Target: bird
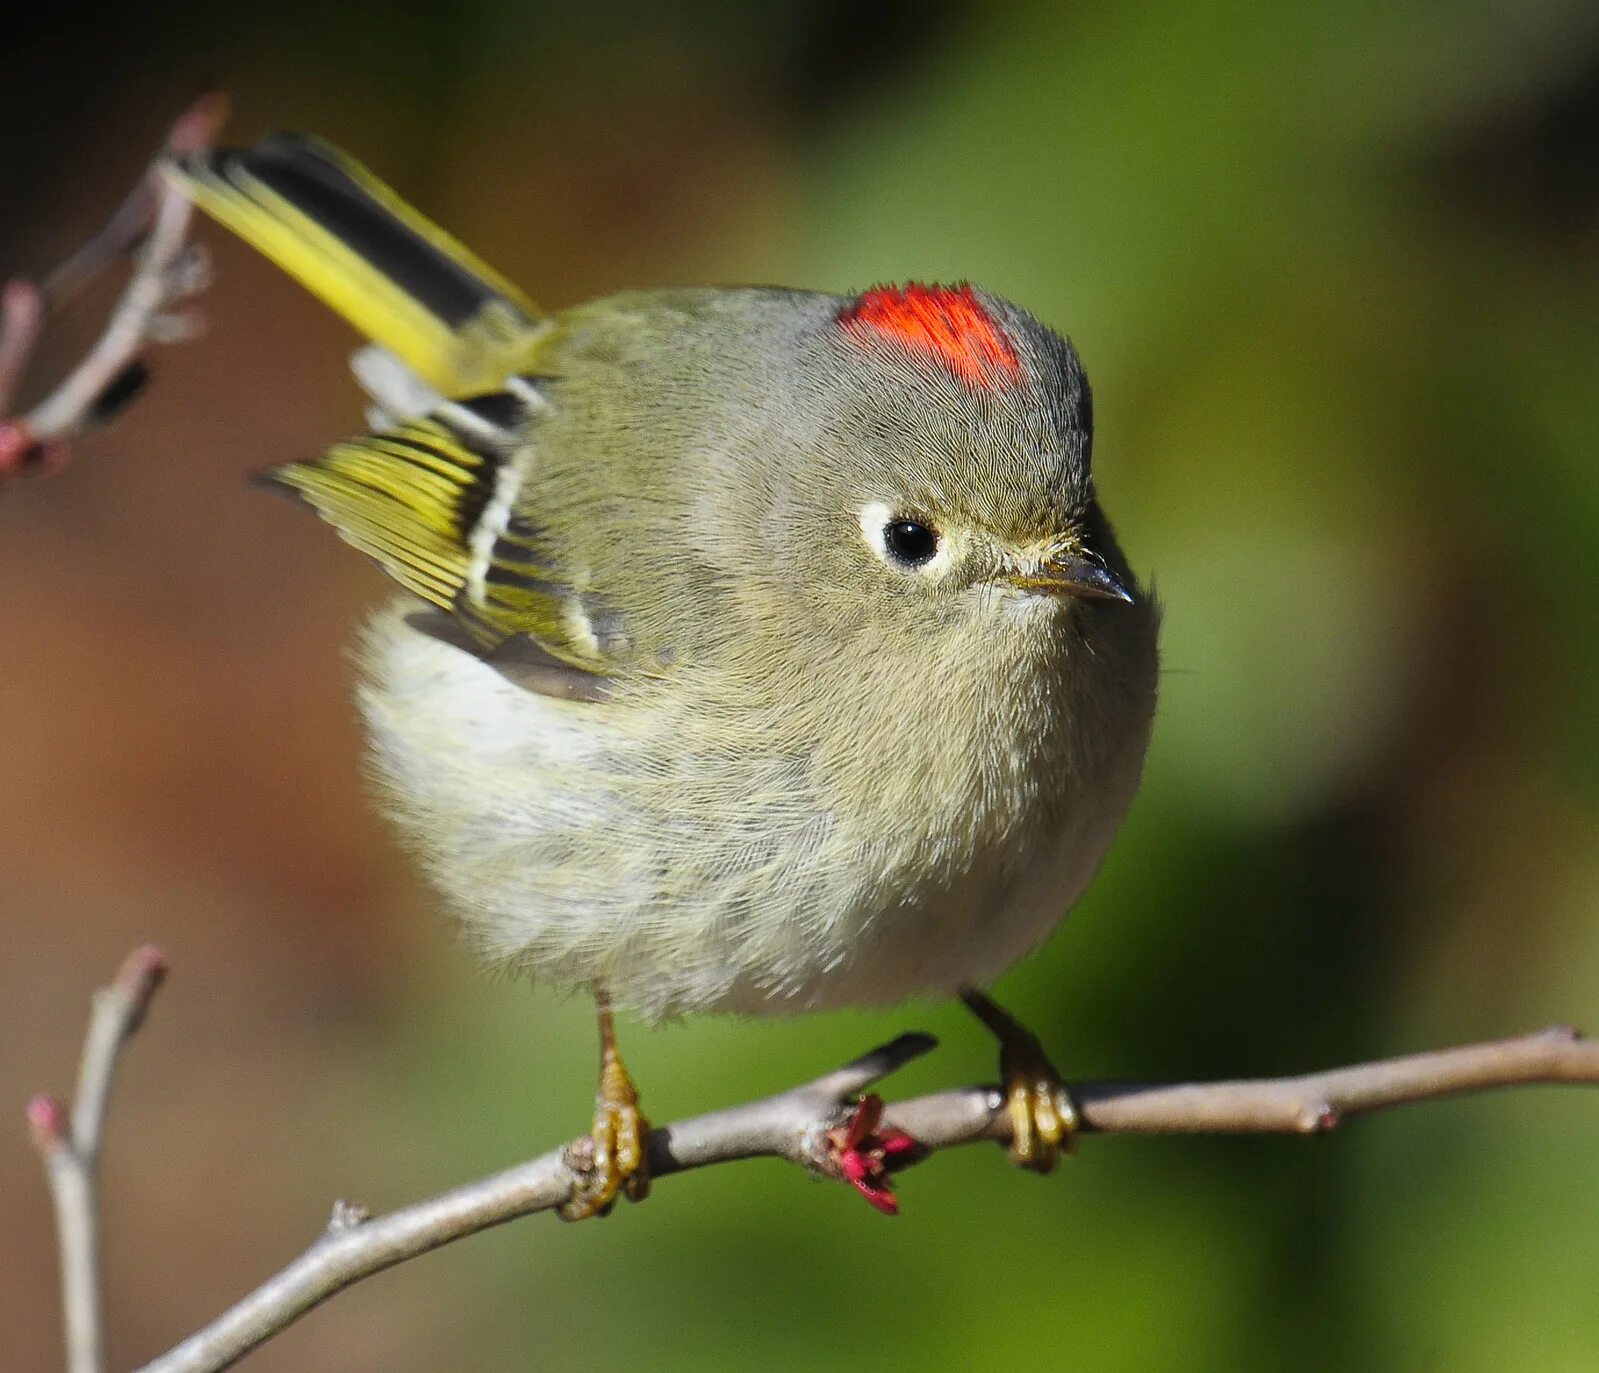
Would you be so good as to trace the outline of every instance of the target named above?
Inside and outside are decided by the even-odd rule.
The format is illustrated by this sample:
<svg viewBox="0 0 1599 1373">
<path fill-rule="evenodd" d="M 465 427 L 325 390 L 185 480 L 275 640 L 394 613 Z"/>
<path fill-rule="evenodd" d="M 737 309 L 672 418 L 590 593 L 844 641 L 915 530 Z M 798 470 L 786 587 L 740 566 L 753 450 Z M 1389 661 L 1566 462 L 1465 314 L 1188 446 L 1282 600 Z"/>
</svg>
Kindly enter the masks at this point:
<svg viewBox="0 0 1599 1373">
<path fill-rule="evenodd" d="M 880 285 L 849 294 L 766 286 L 629 290 L 550 314 L 345 153 L 305 134 L 275 134 L 251 146 L 197 153 L 166 168 L 183 193 L 343 315 L 366 340 L 351 363 L 372 401 L 366 433 L 264 472 L 399 584 L 358 633 L 359 702 L 381 805 L 467 939 L 489 965 L 594 998 L 601 1046 L 591 1168 L 561 1211 L 578 1220 L 648 1193 L 647 1117 L 617 1044 L 616 1010 L 651 1021 L 712 1012 L 770 1015 L 959 997 L 998 1038 L 1012 1159 L 1045 1173 L 1072 1144 L 1077 1110 L 1040 1041 L 983 990 L 1052 932 L 1098 868 L 1138 788 L 1155 712 L 1159 605 L 1133 574 L 1098 500 L 1092 473 L 1093 395 L 1074 347 L 1022 307 L 971 283 Z"/>
</svg>

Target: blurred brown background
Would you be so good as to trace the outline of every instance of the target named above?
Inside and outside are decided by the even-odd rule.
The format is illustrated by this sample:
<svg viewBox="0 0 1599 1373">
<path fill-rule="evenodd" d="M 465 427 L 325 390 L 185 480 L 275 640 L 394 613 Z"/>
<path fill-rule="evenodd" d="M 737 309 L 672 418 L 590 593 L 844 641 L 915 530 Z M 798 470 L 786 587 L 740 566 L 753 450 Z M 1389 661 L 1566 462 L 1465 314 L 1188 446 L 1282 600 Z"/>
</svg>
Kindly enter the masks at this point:
<svg viewBox="0 0 1599 1373">
<path fill-rule="evenodd" d="M 553 308 L 623 286 L 760 280 L 846 290 L 884 279 L 970 277 L 1018 298 L 1075 339 L 1096 386 L 1099 479 L 1129 551 L 1167 601 L 1166 679 L 1146 790 L 1100 881 L 1066 928 L 999 990 L 1083 1076 L 1226 1076 L 1296 1070 L 1599 1015 L 1599 422 L 1599 16 L 1590 4 L 945 4 L 585 5 L 419 0 L 337 6 L 290 1 L 209 9 L 37 12 L 11 35 L 0 103 L 0 272 L 43 270 L 100 222 L 186 99 L 207 83 L 233 94 L 235 140 L 296 126 L 337 140 Z M 167 949 L 174 976 L 127 1061 L 111 1126 L 106 1185 L 112 1349 L 120 1367 L 160 1351 L 290 1258 L 320 1227 L 335 1195 L 388 1208 L 543 1148 L 583 1128 L 593 1059 L 587 1014 L 547 994 L 478 979 L 364 802 L 344 643 L 383 581 L 309 518 L 244 486 L 243 475 L 360 427 L 345 329 L 249 253 L 208 228 L 217 263 L 205 341 L 157 354 L 151 392 L 58 478 L 0 492 L 0 948 L 0 1105 L 0 1345 L 11 1368 L 56 1366 L 55 1268 L 46 1195 L 20 1121 L 29 1093 L 70 1084 L 89 989 L 140 939 Z M 771 1164 L 687 1176 L 603 1225 L 518 1224 L 383 1275 L 321 1310 L 249 1363 L 264 1369 L 807 1368 L 822 1360 L 959 1368 L 1041 1361 L 1132 1369 L 1585 1369 L 1599 1367 L 1599 1098 L 1541 1089 L 1384 1115 L 1325 1140 L 1093 1141 L 1049 1183 L 1012 1175 L 988 1149 L 942 1156 L 906 1179 L 898 1222 Z M 659 1120 L 782 1086 L 913 1023 L 941 1033 L 944 1049 L 893 1084 L 903 1092 L 989 1075 L 989 1046 L 948 1006 L 893 1013 L 627 1031 L 630 1061 Z M 41 380 L 95 327 L 87 307 L 52 341 Z"/>
</svg>

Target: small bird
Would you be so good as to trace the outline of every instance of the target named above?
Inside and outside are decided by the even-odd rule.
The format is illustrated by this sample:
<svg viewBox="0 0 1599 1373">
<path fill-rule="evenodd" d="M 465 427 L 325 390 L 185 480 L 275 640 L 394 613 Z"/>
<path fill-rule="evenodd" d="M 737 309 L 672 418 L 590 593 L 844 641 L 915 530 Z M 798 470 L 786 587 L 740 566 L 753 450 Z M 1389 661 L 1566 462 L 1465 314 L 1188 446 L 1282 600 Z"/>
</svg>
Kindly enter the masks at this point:
<svg viewBox="0 0 1599 1373">
<path fill-rule="evenodd" d="M 972 286 L 879 286 L 849 297 L 773 287 L 626 291 L 551 316 L 351 159 L 309 137 L 280 135 L 174 164 L 169 173 L 198 204 L 306 285 L 370 339 L 352 365 L 373 400 L 369 433 L 262 475 L 300 499 L 404 588 L 361 633 L 359 702 L 391 819 L 487 962 L 595 997 L 601 1046 L 592 1169 L 562 1212 L 580 1219 L 647 1192 L 646 1119 L 616 1045 L 613 1006 L 652 1020 L 710 1010 L 766 1015 L 959 995 L 997 1035 L 1016 1162 L 1046 1172 L 1072 1140 L 1073 1104 L 1037 1039 L 979 989 L 1040 943 L 1085 888 L 1124 817 L 1138 784 L 1155 709 L 1157 608 L 1129 570 L 1091 482 L 1090 388 L 1073 347 L 1017 305 Z"/>
</svg>

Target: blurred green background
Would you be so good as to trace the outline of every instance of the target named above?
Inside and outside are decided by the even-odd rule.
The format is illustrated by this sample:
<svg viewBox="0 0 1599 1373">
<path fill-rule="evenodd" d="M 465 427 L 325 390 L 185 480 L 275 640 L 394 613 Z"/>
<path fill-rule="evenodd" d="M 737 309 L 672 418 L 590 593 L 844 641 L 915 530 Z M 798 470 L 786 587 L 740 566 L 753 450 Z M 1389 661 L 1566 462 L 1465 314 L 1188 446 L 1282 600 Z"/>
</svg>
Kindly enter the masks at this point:
<svg viewBox="0 0 1599 1373">
<path fill-rule="evenodd" d="M 844 290 L 882 280 L 971 278 L 1021 300 L 1076 341 L 1096 389 L 1099 483 L 1132 557 L 1167 602 L 1161 709 L 1144 792 L 1098 883 L 1053 941 L 998 988 L 1072 1074 L 1159 1079 L 1291 1072 L 1599 1015 L 1599 11 L 1590 3 L 773 4 L 243 3 L 218 9 L 40 10 L 11 33 L 0 111 L 0 269 L 41 271 L 94 225 L 136 173 L 167 119 L 205 82 L 233 93 L 233 138 L 302 126 L 345 145 L 553 308 L 623 286 L 757 280 Z M 520 1158 L 584 1128 L 594 1056 L 585 1008 L 477 976 L 364 803 L 344 641 L 383 580 L 309 519 L 244 487 L 243 474 L 360 426 L 345 329 L 249 253 L 208 228 L 217 264 L 206 342 L 161 353 L 150 394 L 60 477 L 0 497 L 0 923 L 0 1098 L 16 1110 L 0 1141 L 0 1337 L 15 1368 L 55 1366 L 54 1256 L 46 1197 L 20 1123 L 28 1093 L 69 1083 L 87 991 L 136 939 L 162 943 L 176 971 L 125 1072 L 106 1179 L 113 1351 L 120 1367 L 160 1351 L 298 1252 L 339 1194 L 385 1209 Z M 1322 1139 L 1093 1139 L 1050 1181 L 1015 1174 L 991 1148 L 944 1154 L 903 1179 L 899 1220 L 771 1162 L 684 1176 L 602 1224 L 519 1223 L 403 1267 L 341 1297 L 252 1358 L 252 1369 L 945 1368 L 1591 1370 L 1599 1366 L 1599 1097 L 1537 1088 L 1391 1112 Z M 902 1094 L 991 1075 L 991 1046 L 958 1009 L 916 1005 L 893 1013 L 624 1029 L 630 1062 L 658 1121 L 783 1087 L 911 1025 L 939 1033 L 943 1049 L 890 1084 Z M 59 364 L 95 323 L 84 310 L 44 359 Z"/>
</svg>

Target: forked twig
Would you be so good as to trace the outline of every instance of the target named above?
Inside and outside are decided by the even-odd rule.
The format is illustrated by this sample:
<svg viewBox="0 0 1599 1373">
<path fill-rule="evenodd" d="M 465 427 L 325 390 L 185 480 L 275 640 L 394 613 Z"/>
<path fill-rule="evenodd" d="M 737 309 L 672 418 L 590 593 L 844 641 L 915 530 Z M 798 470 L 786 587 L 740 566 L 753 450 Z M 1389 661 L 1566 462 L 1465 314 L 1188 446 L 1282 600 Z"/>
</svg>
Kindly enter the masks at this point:
<svg viewBox="0 0 1599 1373">
<path fill-rule="evenodd" d="M 198 98 L 171 126 L 161 152 L 102 230 L 39 283 L 15 277 L 0 288 L 0 482 L 24 473 L 41 474 L 56 471 L 67 461 L 69 441 L 108 419 L 141 390 L 147 375 L 141 354 L 147 345 L 192 337 L 200 327 L 197 317 L 174 308 L 203 289 L 208 278 L 205 257 L 188 239 L 193 206 L 158 175 L 159 161 L 200 151 L 212 144 L 226 116 L 226 101 L 218 94 Z M 98 340 L 45 398 L 22 416 L 10 411 L 48 319 L 110 269 L 131 258 L 134 269 Z"/>
<path fill-rule="evenodd" d="M 98 1177 L 107 1107 L 121 1049 L 141 1024 L 153 996 L 165 975 L 165 962 L 159 951 L 145 945 L 127 956 L 114 980 L 96 993 L 81 1058 L 76 1093 L 70 1110 L 56 1098 L 42 1094 L 29 1101 L 27 1113 L 34 1142 L 44 1160 L 55 1209 L 60 1254 L 63 1313 L 68 1373 L 103 1373 L 105 1367 L 98 1199 Z"/>
</svg>

